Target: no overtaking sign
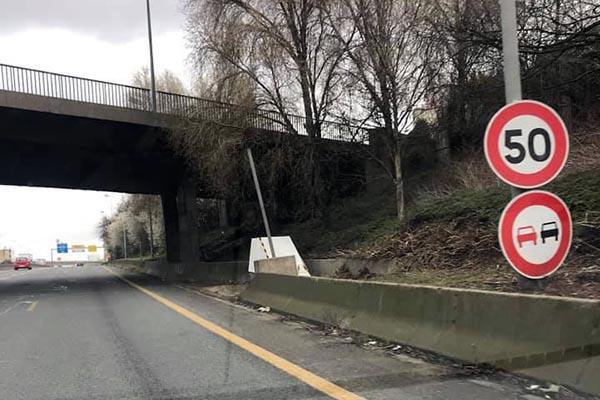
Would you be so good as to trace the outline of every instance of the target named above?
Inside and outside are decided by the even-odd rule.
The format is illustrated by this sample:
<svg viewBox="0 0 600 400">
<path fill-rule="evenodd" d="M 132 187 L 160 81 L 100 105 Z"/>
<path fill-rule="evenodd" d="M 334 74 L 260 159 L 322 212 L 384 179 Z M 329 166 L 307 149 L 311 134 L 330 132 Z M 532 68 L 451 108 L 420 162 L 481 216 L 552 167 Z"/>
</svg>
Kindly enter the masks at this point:
<svg viewBox="0 0 600 400">
<path fill-rule="evenodd" d="M 564 202 L 557 196 L 546 191 L 532 190 L 515 197 L 505 208 L 500 219 L 499 228 L 499 241 L 504 255 L 514 269 L 522 275 L 532 279 L 538 279 L 548 276 L 558 269 L 568 254 L 572 238 L 572 225 L 570 213 Z"/>
</svg>

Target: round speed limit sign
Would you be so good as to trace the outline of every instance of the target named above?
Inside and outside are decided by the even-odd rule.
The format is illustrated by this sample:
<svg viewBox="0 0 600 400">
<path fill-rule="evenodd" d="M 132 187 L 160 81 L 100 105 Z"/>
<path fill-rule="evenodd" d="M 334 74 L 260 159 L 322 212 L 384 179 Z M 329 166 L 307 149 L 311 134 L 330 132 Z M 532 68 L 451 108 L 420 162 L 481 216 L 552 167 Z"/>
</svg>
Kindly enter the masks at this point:
<svg viewBox="0 0 600 400">
<path fill-rule="evenodd" d="M 555 178 L 565 165 L 569 149 L 568 134 L 564 123 L 558 114 L 550 107 L 540 102 L 529 100 L 522 100 L 506 105 L 495 114 L 488 124 L 484 139 L 484 149 L 487 161 L 492 169 L 500 179 L 513 186 L 527 189 L 542 186 Z"/>
</svg>

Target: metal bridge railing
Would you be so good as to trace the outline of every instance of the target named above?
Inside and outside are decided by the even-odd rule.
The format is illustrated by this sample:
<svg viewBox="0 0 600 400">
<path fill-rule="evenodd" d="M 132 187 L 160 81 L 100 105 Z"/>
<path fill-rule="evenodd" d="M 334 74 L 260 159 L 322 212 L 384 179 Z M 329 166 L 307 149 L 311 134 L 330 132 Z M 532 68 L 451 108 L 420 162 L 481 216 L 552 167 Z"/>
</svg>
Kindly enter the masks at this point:
<svg viewBox="0 0 600 400">
<path fill-rule="evenodd" d="M 152 111 L 151 102 L 151 93 L 149 89 L 66 75 L 8 65 L 0 63 L 0 90 L 9 91 L 103 105 L 146 111 Z M 238 106 L 195 97 L 157 91 L 157 112 L 182 117 L 193 115 L 208 119 L 238 121 L 240 128 L 249 127 L 279 132 L 295 132 L 301 135 L 307 135 L 304 116 L 287 115 L 288 125 L 282 115 L 276 112 L 267 110 L 248 110 Z M 322 138 L 346 141 L 362 141 L 364 133 L 347 125 L 326 121 L 321 124 Z"/>
<path fill-rule="evenodd" d="M 145 104 L 149 104 L 150 91 L 142 88 L 59 74 L 32 69 L 0 64 L 0 90 L 4 90 L 23 93 L 91 103 L 118 107 L 129 108 L 148 111 Z M 142 101 L 131 101 L 136 98 Z"/>
</svg>

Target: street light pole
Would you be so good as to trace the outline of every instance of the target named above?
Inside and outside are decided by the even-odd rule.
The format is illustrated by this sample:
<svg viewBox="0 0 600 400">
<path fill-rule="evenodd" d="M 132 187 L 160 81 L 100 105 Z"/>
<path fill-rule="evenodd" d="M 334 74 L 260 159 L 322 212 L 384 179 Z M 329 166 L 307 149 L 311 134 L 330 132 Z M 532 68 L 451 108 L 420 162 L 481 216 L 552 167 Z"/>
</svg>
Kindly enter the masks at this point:
<svg viewBox="0 0 600 400">
<path fill-rule="evenodd" d="M 151 101 L 152 111 L 156 113 L 156 92 L 155 75 L 154 66 L 153 47 L 152 36 L 151 21 L 150 4 L 149 0 L 146 0 L 147 12 L 148 37 L 149 41 L 150 64 L 151 82 Z"/>
</svg>

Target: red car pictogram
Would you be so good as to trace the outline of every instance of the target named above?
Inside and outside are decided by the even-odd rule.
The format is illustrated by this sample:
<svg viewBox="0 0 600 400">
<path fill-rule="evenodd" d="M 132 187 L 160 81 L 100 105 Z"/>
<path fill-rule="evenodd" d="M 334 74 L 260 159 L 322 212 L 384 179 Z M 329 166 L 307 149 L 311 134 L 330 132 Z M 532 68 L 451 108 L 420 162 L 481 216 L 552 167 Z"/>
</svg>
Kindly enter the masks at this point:
<svg viewBox="0 0 600 400">
<path fill-rule="evenodd" d="M 521 249 L 524 243 L 531 242 L 535 245 L 537 245 L 537 235 L 533 226 L 525 226 L 517 228 L 517 241 Z"/>
</svg>

